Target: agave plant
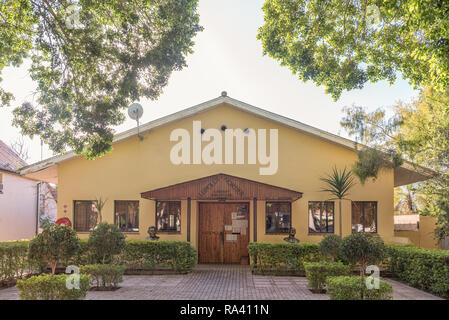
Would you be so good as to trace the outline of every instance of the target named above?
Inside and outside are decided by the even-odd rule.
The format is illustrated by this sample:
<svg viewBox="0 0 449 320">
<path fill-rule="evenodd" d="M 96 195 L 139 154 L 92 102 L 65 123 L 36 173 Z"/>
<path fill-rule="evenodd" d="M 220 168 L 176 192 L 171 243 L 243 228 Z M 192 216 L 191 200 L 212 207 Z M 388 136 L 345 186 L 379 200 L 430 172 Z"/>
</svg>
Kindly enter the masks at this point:
<svg viewBox="0 0 449 320">
<path fill-rule="evenodd" d="M 342 223 L 341 200 L 350 200 L 346 198 L 349 194 L 349 190 L 355 185 L 354 178 L 352 174 L 351 170 L 347 170 L 346 167 L 342 170 L 339 170 L 335 167 L 334 167 L 331 174 L 327 174 L 325 177 L 321 177 L 320 180 L 324 182 L 327 186 L 322 189 L 323 192 L 327 192 L 331 193 L 334 197 L 329 200 L 339 200 L 339 233 L 342 237 Z"/>
</svg>

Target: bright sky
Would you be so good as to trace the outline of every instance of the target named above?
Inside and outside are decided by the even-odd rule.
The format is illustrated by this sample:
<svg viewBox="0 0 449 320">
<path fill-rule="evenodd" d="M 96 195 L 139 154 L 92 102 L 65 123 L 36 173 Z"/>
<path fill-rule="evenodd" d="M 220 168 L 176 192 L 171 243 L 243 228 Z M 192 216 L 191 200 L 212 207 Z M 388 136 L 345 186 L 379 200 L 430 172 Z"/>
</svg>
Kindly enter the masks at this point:
<svg viewBox="0 0 449 320">
<path fill-rule="evenodd" d="M 141 124 L 217 97 L 224 89 L 231 97 L 270 111 L 286 116 L 327 131 L 347 137 L 339 122 L 343 115 L 341 111 L 343 107 L 354 104 L 363 106 L 372 110 L 378 107 L 389 108 L 399 100 L 408 102 L 418 94 L 402 79 L 392 86 L 385 82 L 367 85 L 364 89 L 344 93 L 338 102 L 334 102 L 330 96 L 324 93 L 324 87 L 317 87 L 312 82 L 304 83 L 292 74 L 288 68 L 280 66 L 277 61 L 262 55 L 262 45 L 256 38 L 258 28 L 263 24 L 262 0 L 243 1 L 239 0 L 199 0 L 200 23 L 206 29 L 195 38 L 194 54 L 187 57 L 188 67 L 181 71 L 173 73 L 168 85 L 158 101 L 140 101 L 144 108 L 144 113 Z M 35 85 L 28 75 L 27 69 L 30 64 L 26 63 L 18 69 L 12 68 L 5 69 L 2 75 L 3 80 L 1 85 L 15 95 L 16 99 L 9 108 L 0 108 L 0 139 L 9 144 L 21 136 L 19 128 L 12 127 L 12 109 L 19 105 L 24 101 L 32 101 Z M 30 156 L 29 163 L 41 160 L 40 141 L 36 136 L 33 140 L 26 139 Z M 128 119 L 125 123 L 115 129 L 117 133 L 135 126 L 135 121 Z M 44 147 L 43 158 L 48 158 L 54 154 Z"/>
</svg>

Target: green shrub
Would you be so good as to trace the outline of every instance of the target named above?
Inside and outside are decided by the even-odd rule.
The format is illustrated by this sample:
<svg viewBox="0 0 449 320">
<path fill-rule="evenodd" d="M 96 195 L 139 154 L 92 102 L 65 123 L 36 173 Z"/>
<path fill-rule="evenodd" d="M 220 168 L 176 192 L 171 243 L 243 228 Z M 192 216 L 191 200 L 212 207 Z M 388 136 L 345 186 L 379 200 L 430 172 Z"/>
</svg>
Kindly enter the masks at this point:
<svg viewBox="0 0 449 320">
<path fill-rule="evenodd" d="M 54 225 L 44 229 L 43 231 L 30 241 L 29 254 L 29 260 L 42 266 L 44 264 L 49 264 L 54 275 L 56 267 L 59 262 L 66 261 L 75 254 L 78 249 L 79 245 L 77 234 L 71 227 Z"/>
<path fill-rule="evenodd" d="M 122 265 L 94 264 L 96 265 L 86 265 L 80 267 L 80 273 L 90 275 L 91 283 L 95 285 L 98 289 L 100 287 L 107 288 L 114 288 L 123 281 L 123 276 L 126 266 Z"/>
<path fill-rule="evenodd" d="M 381 262 L 385 257 L 385 246 L 383 240 L 378 236 L 374 236 L 368 233 L 356 233 L 346 236 L 342 241 L 340 249 L 343 259 L 352 264 L 360 263 L 360 277 L 364 280 L 367 265 Z"/>
<path fill-rule="evenodd" d="M 93 264 L 97 263 L 98 258 L 94 256 L 94 254 L 89 249 L 88 243 L 88 239 L 80 239 L 79 242 L 78 249 L 74 255 L 66 262 L 66 265 L 74 265 L 79 266 L 84 265 Z"/>
<path fill-rule="evenodd" d="M 304 263 L 306 275 L 310 288 L 316 291 L 323 290 L 326 282 L 327 277 L 332 276 L 345 276 L 350 274 L 349 266 L 344 264 L 340 262 L 307 262 Z"/>
<path fill-rule="evenodd" d="M 368 289 L 364 281 L 358 276 L 338 276 L 336 277 L 328 277 L 326 282 L 327 284 L 327 292 L 330 296 L 331 300 L 391 300 L 393 296 L 393 289 L 391 285 L 383 281 L 379 281 L 379 289 Z"/>
<path fill-rule="evenodd" d="M 66 283 L 67 279 L 70 275 L 63 274 L 61 275 L 55 275 L 43 274 L 45 275 L 35 276 L 22 280 L 18 280 L 17 287 L 19 290 L 19 297 L 23 300 L 77 300 L 85 298 L 89 287 L 89 275 L 79 275 L 79 289 L 68 289 Z"/>
<path fill-rule="evenodd" d="M 25 273 L 31 271 L 32 267 L 29 262 L 28 257 L 28 251 L 29 241 L 12 241 L 10 242 L 4 242 L 0 243 L 0 284 L 3 283 L 13 282 L 17 278 L 22 278 Z"/>
<path fill-rule="evenodd" d="M 177 272 L 189 272 L 193 270 L 197 259 L 197 254 L 195 248 L 193 248 L 189 242 L 177 241 L 159 241 L 137 240 L 130 240 L 126 242 L 126 247 L 119 256 L 118 254 L 116 261 L 117 263 L 126 265 L 128 269 L 136 269 L 153 270 L 162 267 L 168 268 Z"/>
<path fill-rule="evenodd" d="M 98 262 L 100 262 L 103 264 L 111 261 L 113 255 L 120 253 L 125 246 L 125 236 L 117 226 L 113 224 L 101 223 L 91 232 L 89 236 L 88 243 L 89 248 L 94 256 L 98 258 Z"/>
<path fill-rule="evenodd" d="M 318 244 L 308 243 L 301 243 L 297 244 L 293 243 L 249 243 L 248 247 L 250 259 L 250 265 L 253 272 L 258 273 L 280 274 L 287 273 L 297 275 L 304 275 L 304 262 L 310 262 L 319 261 L 323 258 L 320 253 Z"/>
<path fill-rule="evenodd" d="M 328 235 L 324 237 L 323 238 L 319 245 L 320 249 L 320 253 L 321 252 L 323 256 L 327 256 L 331 258 L 333 262 L 334 261 L 341 256 L 340 249 L 342 243 L 342 239 L 341 236 L 337 235 Z"/>
<path fill-rule="evenodd" d="M 387 255 L 388 257 L 385 261 L 387 265 L 387 269 L 393 276 L 398 278 L 419 289 L 426 290 L 443 297 L 449 297 L 449 251 L 445 250 L 429 249 L 420 248 L 413 246 L 387 245 Z"/>
<path fill-rule="evenodd" d="M 189 242 L 177 241 L 160 241 L 138 240 L 126 240 L 124 249 L 112 259 L 113 263 L 119 265 L 126 265 L 126 270 L 154 270 L 160 268 L 167 268 L 179 273 L 183 273 L 192 271 L 196 263 L 197 257 L 196 251 Z M 76 255 L 71 259 L 69 264 L 81 266 L 80 265 L 96 264 L 98 262 L 94 254 L 90 251 L 86 241 L 81 239 L 80 244 L 80 249 Z"/>
</svg>

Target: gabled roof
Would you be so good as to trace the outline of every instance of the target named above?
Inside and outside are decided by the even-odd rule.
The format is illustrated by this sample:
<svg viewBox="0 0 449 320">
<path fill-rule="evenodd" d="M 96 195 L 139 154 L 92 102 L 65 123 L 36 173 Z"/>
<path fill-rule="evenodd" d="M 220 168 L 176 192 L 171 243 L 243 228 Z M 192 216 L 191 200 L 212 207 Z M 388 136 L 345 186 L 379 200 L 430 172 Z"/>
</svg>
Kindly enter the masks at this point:
<svg viewBox="0 0 449 320">
<path fill-rule="evenodd" d="M 223 92 L 221 96 L 197 105 L 163 117 L 149 122 L 140 126 L 140 133 L 166 125 L 184 118 L 196 115 L 224 104 L 237 109 L 261 118 L 276 122 L 282 125 L 336 144 L 345 148 L 355 151 L 357 144 L 360 149 L 366 147 L 353 141 L 311 126 L 303 123 L 245 103 L 227 96 L 226 92 Z M 405 162 L 400 168 L 395 169 L 395 186 L 403 185 L 425 180 L 432 176 L 431 170 L 416 166 L 409 162 Z M 31 175 L 36 172 L 49 168 L 61 162 L 77 156 L 72 152 L 71 152 L 44 160 L 23 168 L 19 171 L 23 175 Z M 138 134 L 136 127 L 115 135 L 113 143 L 119 142 Z M 396 176 L 396 170 L 401 174 Z M 423 169 L 419 173 L 417 168 Z"/>
<path fill-rule="evenodd" d="M 19 169 L 27 165 L 27 163 L 16 153 L 7 145 L 1 140 L 0 141 L 0 170 L 16 173 L 20 170 Z"/>
<path fill-rule="evenodd" d="M 231 200 L 239 200 L 252 199 L 256 198 L 260 200 L 288 200 L 295 201 L 302 197 L 302 192 L 292 190 L 285 188 L 221 173 L 213 175 L 179 183 L 172 185 L 141 193 L 141 198 L 152 199 L 177 200 L 190 198 L 196 200 L 218 200 L 222 199 Z"/>
</svg>

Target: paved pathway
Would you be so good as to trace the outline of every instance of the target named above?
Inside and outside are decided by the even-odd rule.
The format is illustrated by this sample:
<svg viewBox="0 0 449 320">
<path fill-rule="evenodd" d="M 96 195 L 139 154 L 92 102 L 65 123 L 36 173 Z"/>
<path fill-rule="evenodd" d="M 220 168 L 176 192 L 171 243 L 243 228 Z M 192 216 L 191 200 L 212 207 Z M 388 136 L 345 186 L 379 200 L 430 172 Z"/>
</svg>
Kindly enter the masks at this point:
<svg viewBox="0 0 449 320">
<path fill-rule="evenodd" d="M 328 300 L 328 296 L 324 294 L 312 294 L 307 287 L 307 281 L 304 277 L 264 276 L 252 275 L 248 266 L 228 265 L 198 265 L 193 273 L 184 275 L 124 276 L 124 281 L 119 290 L 112 292 L 100 292 L 90 291 L 86 299 L 95 300 L 110 299 L 117 300 L 140 299 L 162 300 L 179 299 L 191 300 L 212 299 L 234 300 L 238 299 L 259 300 L 270 299 L 291 300 Z M 394 286 L 394 298 L 399 300 L 408 299 L 418 300 L 425 299 L 440 299 L 437 297 L 392 280 L 387 280 Z M 13 299 L 18 299 L 16 287 L 0 290 L 0 300 Z"/>
</svg>

